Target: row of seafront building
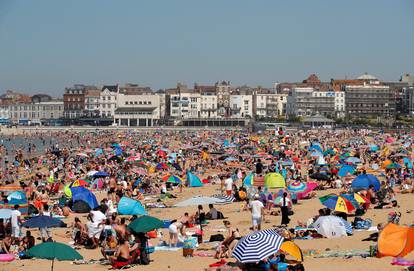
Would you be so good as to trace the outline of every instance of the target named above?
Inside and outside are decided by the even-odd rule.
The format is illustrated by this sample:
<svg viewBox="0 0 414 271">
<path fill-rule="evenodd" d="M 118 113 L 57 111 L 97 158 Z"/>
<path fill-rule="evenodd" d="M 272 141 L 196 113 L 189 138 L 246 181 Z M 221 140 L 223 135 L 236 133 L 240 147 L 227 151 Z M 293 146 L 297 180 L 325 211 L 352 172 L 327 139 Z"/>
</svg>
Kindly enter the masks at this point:
<svg viewBox="0 0 414 271">
<path fill-rule="evenodd" d="M 203 85 L 195 84 L 192 89 L 180 83 L 174 88 L 157 91 L 135 84 L 94 86 L 82 85 L 76 85 L 66 88 L 62 99 L 53 99 L 47 95 L 35 95 L 29 98 L 14 99 L 13 93 L 9 92 L 0 97 L 0 119 L 9 119 L 14 122 L 57 119 L 66 120 L 84 120 L 90 123 L 108 124 L 112 123 L 125 126 L 153 126 L 166 123 L 167 121 L 200 120 L 257 119 L 268 119 L 311 116 L 317 114 L 323 115 L 331 118 L 366 118 L 393 119 L 397 113 L 402 114 L 414 114 L 414 100 L 413 77 L 407 74 L 402 76 L 399 81 L 391 82 L 383 82 L 371 75 L 365 74 L 355 79 L 344 79 L 322 82 L 313 74 L 301 82 L 275 84 L 272 88 L 240 86 L 233 86 L 227 81 L 218 82 L 212 85 Z"/>
</svg>

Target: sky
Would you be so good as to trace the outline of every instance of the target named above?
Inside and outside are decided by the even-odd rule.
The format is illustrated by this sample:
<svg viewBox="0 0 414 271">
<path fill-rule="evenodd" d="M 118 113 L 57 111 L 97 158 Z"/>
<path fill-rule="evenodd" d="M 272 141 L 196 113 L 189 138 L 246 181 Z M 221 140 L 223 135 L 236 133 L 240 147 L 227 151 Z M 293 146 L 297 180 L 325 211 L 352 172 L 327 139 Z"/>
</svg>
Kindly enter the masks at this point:
<svg viewBox="0 0 414 271">
<path fill-rule="evenodd" d="M 120 1 L 92 0 L 73 0 L 67 1 L 45 0 L 0 0 L 0 93 L 8 89 L 31 93 L 46 93 L 56 96 L 61 96 L 65 88 L 76 83 L 101 85 L 110 84 L 136 83 L 157 89 L 175 87 L 178 81 L 192 86 L 196 82 L 200 84 L 212 84 L 219 80 L 228 80 L 234 85 L 243 85 L 271 87 L 274 82 L 303 81 L 310 73 L 316 73 L 321 79 L 326 81 L 332 78 L 354 78 L 365 72 L 372 74 L 383 80 L 398 80 L 402 74 L 414 72 L 414 1 L 386 0 L 311 1 L 239 0 L 124 0 Z"/>
</svg>

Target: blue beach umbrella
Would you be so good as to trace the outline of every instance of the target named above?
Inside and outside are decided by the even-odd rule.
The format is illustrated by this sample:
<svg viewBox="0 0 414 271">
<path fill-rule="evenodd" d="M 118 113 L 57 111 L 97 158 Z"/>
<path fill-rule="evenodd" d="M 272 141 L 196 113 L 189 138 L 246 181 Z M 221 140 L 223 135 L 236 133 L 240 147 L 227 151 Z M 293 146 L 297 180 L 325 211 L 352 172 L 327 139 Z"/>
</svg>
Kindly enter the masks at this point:
<svg viewBox="0 0 414 271">
<path fill-rule="evenodd" d="M 351 187 L 355 190 L 368 189 L 370 185 L 373 185 L 376 192 L 377 191 L 380 189 L 380 182 L 377 177 L 371 174 L 359 174 L 352 182 Z"/>
<path fill-rule="evenodd" d="M 345 159 L 345 162 L 355 164 L 360 163 L 361 161 L 359 158 L 355 157 L 349 157 Z"/>
<path fill-rule="evenodd" d="M 63 226 L 63 222 L 60 220 L 52 217 L 50 216 L 40 215 L 38 216 L 32 217 L 32 218 L 28 220 L 23 223 L 23 226 L 27 228 L 36 228 L 49 227 L 47 228 L 55 227 L 59 227 Z"/>
<path fill-rule="evenodd" d="M 349 165 L 343 165 L 338 172 L 338 175 L 341 177 L 343 177 L 347 175 L 348 173 L 353 174 L 354 174 L 355 170 L 355 168 L 353 166 Z"/>
</svg>

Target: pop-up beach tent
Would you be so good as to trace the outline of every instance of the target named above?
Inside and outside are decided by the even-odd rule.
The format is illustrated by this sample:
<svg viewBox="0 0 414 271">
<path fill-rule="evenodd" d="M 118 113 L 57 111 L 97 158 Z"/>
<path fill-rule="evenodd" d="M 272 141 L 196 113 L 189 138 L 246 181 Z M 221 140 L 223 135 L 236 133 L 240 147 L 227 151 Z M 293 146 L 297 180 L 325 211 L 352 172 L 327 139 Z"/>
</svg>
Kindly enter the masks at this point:
<svg viewBox="0 0 414 271">
<path fill-rule="evenodd" d="M 194 174 L 188 171 L 187 172 L 187 183 L 188 187 L 202 187 L 203 185 L 203 184 L 199 177 L 198 177 Z"/>
<path fill-rule="evenodd" d="M 124 215 L 147 215 L 147 212 L 139 201 L 126 197 L 122 197 L 118 204 L 118 208 L 117 210 L 119 214 Z"/>
<path fill-rule="evenodd" d="M 410 252 L 414 250 L 414 227 L 405 227 L 390 223 L 382 230 L 379 236 L 378 243 L 378 250 L 377 257 L 383 257 L 387 256 L 398 257 L 403 257 L 410 253 Z"/>
<path fill-rule="evenodd" d="M 72 195 L 72 199 L 74 208 L 74 211 L 79 212 L 85 212 L 85 203 L 90 207 L 88 208 L 93 209 L 99 206 L 99 205 L 95 196 L 90 190 L 81 186 L 77 186 L 79 187 L 74 187 L 70 188 Z M 84 202 L 82 203 L 78 203 L 79 201 Z"/>
</svg>

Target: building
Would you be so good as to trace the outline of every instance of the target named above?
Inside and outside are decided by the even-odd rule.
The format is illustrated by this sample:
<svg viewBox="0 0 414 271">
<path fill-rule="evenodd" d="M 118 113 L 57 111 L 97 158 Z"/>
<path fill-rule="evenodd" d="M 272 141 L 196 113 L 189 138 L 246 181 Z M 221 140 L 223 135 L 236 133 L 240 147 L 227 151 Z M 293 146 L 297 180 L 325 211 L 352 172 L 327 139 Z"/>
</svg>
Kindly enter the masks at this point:
<svg viewBox="0 0 414 271">
<path fill-rule="evenodd" d="M 4 94 L 0 95 L 0 105 L 7 105 L 21 103 L 30 103 L 31 101 L 31 97 L 27 95 L 17 92 L 11 90 L 7 90 Z"/>
<path fill-rule="evenodd" d="M 29 122 L 45 120 L 58 119 L 62 118 L 64 115 L 64 102 L 61 100 L 48 100 L 50 101 L 37 102 L 9 105 L 10 119 L 14 122 Z"/>
<path fill-rule="evenodd" d="M 264 118 L 275 118 L 286 115 L 287 94 L 280 94 L 273 90 L 259 88 L 253 91 L 253 113 L 254 117 L 259 119 Z"/>
<path fill-rule="evenodd" d="M 180 119 L 199 118 L 201 117 L 201 96 L 200 92 L 198 92 L 192 89 L 188 89 L 186 85 L 179 83 L 176 89 L 171 89 L 167 90 L 168 97 L 167 100 L 169 103 L 169 117 L 176 119 Z"/>
<path fill-rule="evenodd" d="M 395 115 L 396 109 L 395 92 L 388 86 L 381 84 L 375 77 L 371 77 L 370 81 L 359 85 L 349 85 L 345 86 L 346 98 L 345 96 L 346 112 L 349 118 L 369 118 L 380 117 L 393 118 Z"/>
<path fill-rule="evenodd" d="M 217 97 L 217 111 L 218 109 L 217 115 L 220 117 L 228 117 L 230 114 L 230 102 L 231 86 L 229 81 L 221 81 L 223 82 L 218 82 L 215 84 L 215 88 Z"/>
<path fill-rule="evenodd" d="M 75 119 L 80 118 L 84 115 L 85 101 L 85 92 L 88 87 L 88 86 L 80 84 L 76 84 L 72 87 L 65 88 L 65 92 L 63 96 L 64 110 L 64 118 L 71 119 Z"/>
<path fill-rule="evenodd" d="M 287 116 L 309 116 L 319 114 L 326 116 L 333 117 L 343 117 L 345 114 L 345 93 L 341 91 L 336 92 L 332 91 L 324 91 L 316 90 L 313 88 L 293 88 L 289 93 L 287 99 L 287 103 L 286 112 Z"/>
<path fill-rule="evenodd" d="M 116 108 L 114 111 L 114 121 L 117 125 L 128 126 L 135 126 L 146 127 L 158 125 L 159 121 L 163 115 L 162 112 L 164 109 L 161 102 L 162 96 L 151 92 L 139 94 L 134 94 L 130 92 L 128 93 L 118 93 L 116 102 L 117 100 Z"/>
<path fill-rule="evenodd" d="M 104 85 L 101 90 L 100 94 L 99 107 L 99 115 L 103 118 L 113 118 L 117 104 L 117 96 L 119 92 L 119 88 L 118 85 Z"/>
<path fill-rule="evenodd" d="M 203 118 L 217 118 L 218 116 L 218 110 L 217 108 L 218 100 L 215 87 L 211 88 L 210 87 L 206 88 L 201 86 L 195 86 L 195 91 L 198 91 L 200 94 L 200 117 Z"/>
<path fill-rule="evenodd" d="M 85 99 L 84 116 L 90 118 L 95 118 L 100 116 L 100 95 L 101 91 L 97 88 L 92 88 L 92 87 L 85 90 Z"/>
<path fill-rule="evenodd" d="M 275 85 L 277 92 L 278 93 L 285 94 L 289 94 L 289 92 L 295 88 L 312 88 L 316 90 L 323 91 L 328 91 L 332 88 L 331 87 L 330 83 L 326 82 L 321 82 L 317 75 L 316 74 L 313 74 L 309 75 L 307 79 L 306 79 L 301 82 L 295 82 L 291 83 L 287 82 L 283 83 L 279 83 Z"/>
<path fill-rule="evenodd" d="M 253 116 L 253 96 L 248 94 L 231 94 L 230 97 L 230 116 L 233 118 L 252 118 Z"/>
<path fill-rule="evenodd" d="M 1 105 L 0 103 L 0 119 L 5 120 L 11 119 L 10 111 L 9 109 L 9 105 Z"/>
</svg>

